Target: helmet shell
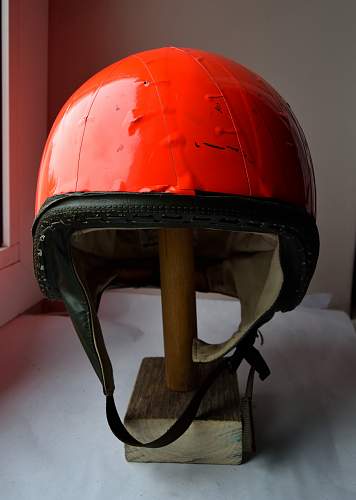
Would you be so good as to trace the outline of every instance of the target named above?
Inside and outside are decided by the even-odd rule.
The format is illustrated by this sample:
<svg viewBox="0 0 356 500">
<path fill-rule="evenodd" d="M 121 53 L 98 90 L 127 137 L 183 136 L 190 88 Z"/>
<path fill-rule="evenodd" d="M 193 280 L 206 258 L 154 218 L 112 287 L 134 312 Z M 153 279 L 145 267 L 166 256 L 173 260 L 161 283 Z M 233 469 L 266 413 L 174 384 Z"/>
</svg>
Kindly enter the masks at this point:
<svg viewBox="0 0 356 500">
<path fill-rule="evenodd" d="M 60 112 L 52 128 L 45 147 L 39 173 L 36 203 L 36 214 L 47 199 L 55 195 L 80 192 L 161 192 L 194 196 L 200 192 L 220 193 L 280 200 L 304 207 L 313 215 L 315 210 L 314 179 L 311 159 L 303 133 L 288 105 L 273 88 L 257 75 L 239 64 L 218 55 L 198 50 L 169 47 L 142 52 L 128 57 L 102 70 L 87 81 L 71 96 Z"/>
</svg>

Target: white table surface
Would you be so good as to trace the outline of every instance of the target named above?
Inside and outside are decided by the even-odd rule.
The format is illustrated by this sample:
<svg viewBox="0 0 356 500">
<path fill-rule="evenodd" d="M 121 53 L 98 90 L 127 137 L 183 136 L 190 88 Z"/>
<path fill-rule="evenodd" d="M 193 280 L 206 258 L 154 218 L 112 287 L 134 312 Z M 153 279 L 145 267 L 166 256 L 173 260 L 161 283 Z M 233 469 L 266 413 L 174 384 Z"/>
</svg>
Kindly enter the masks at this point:
<svg viewBox="0 0 356 500">
<path fill-rule="evenodd" d="M 295 312 L 276 315 L 272 322 L 263 328 L 265 342 L 262 351 L 272 370 L 272 375 L 264 382 L 257 380 L 255 384 L 255 419 L 258 453 L 249 463 L 239 466 L 126 463 L 122 446 L 108 429 L 105 417 L 105 400 L 98 382 L 67 317 L 21 316 L 0 329 L 0 500 L 162 499 L 307 500 L 356 500 L 356 336 L 351 321 L 344 313 L 314 308 L 299 307 Z M 124 414 L 141 358 L 145 356 L 162 354 L 162 336 L 160 298 L 154 295 L 112 293 L 105 296 L 101 314 L 103 328 L 116 373 L 116 398 L 120 411 Z M 199 336 L 209 341 L 222 339 L 230 335 L 238 322 L 239 310 L 235 301 L 198 299 Z"/>
</svg>

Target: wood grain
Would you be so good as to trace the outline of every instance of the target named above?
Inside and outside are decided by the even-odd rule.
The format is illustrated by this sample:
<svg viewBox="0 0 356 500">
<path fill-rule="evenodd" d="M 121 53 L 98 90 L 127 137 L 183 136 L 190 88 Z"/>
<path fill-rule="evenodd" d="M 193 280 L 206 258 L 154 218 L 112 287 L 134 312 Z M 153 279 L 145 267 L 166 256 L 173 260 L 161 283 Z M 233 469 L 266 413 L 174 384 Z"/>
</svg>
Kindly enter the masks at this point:
<svg viewBox="0 0 356 500">
<path fill-rule="evenodd" d="M 174 391 L 188 391 L 196 386 L 195 368 L 192 359 L 192 343 L 197 334 L 194 259 L 192 230 L 183 228 L 175 229 L 170 229 L 159 230 L 160 283 L 161 287 L 162 313 L 163 325 L 165 358 L 166 362 L 165 367 L 167 387 Z"/>
<path fill-rule="evenodd" d="M 236 375 L 225 371 L 215 382 L 203 400 L 197 416 L 186 433 L 174 443 L 159 449 L 147 449 L 125 445 L 125 453 L 127 461 L 142 462 L 172 462 L 187 463 L 238 464 L 242 463 L 244 452 L 243 433 L 238 386 Z M 191 399 L 193 392 L 173 392 L 167 389 L 165 382 L 164 358 L 144 358 L 141 365 L 125 418 L 125 424 L 132 433 L 141 440 L 148 441 L 157 437 L 170 427 L 182 412 L 185 406 Z M 213 364 L 198 364 L 197 374 L 198 382 L 203 377 L 213 368 Z"/>
</svg>

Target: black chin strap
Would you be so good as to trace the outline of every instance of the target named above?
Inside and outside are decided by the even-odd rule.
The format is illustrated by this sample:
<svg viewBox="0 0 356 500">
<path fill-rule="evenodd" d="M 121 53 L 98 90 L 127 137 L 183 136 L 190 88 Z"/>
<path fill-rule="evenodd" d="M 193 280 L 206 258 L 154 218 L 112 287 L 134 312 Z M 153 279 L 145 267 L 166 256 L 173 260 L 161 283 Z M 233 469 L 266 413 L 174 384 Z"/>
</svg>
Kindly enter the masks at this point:
<svg viewBox="0 0 356 500">
<path fill-rule="evenodd" d="M 73 262 L 73 258 L 69 261 L 61 260 L 60 287 L 62 296 L 81 342 L 96 373 L 102 384 L 106 400 L 106 412 L 109 425 L 115 436 L 124 443 L 139 447 L 156 448 L 168 445 L 180 437 L 188 428 L 198 412 L 201 401 L 212 384 L 224 370 L 236 371 L 244 359 L 252 366 L 251 373 L 257 372 L 262 380 L 266 378 L 270 372 L 268 367 L 261 355 L 253 345 L 258 334 L 257 327 L 250 329 L 238 343 L 233 354 L 222 359 L 206 377 L 177 421 L 160 437 L 148 443 L 142 443 L 132 436 L 125 427 L 118 414 L 113 397 L 115 387 L 112 366 L 106 347 L 97 313 L 101 294 L 105 287 L 100 285 L 103 279 L 103 267 L 96 268 L 95 265 L 87 266 L 87 259 L 79 259 Z M 110 276 L 105 276 L 106 287 L 110 282 Z M 74 269 L 77 280 L 70 279 Z M 252 392 L 252 377 L 249 386 L 248 392 Z M 62 242 L 63 246 L 67 243 L 67 239 Z M 62 255 L 58 251 L 56 255 Z M 71 266 L 68 270 L 65 266 Z"/>
<path fill-rule="evenodd" d="M 237 370 L 244 358 L 258 374 L 261 380 L 264 380 L 271 372 L 259 351 L 253 345 L 258 332 L 254 331 L 249 333 L 239 344 L 232 356 L 223 358 L 221 362 L 212 370 L 195 393 L 193 397 L 177 421 L 160 437 L 148 443 L 142 443 L 132 436 L 126 428 L 120 418 L 115 405 L 113 394 L 106 395 L 106 412 L 108 423 L 114 435 L 121 441 L 129 445 L 138 447 L 157 448 L 169 445 L 180 437 L 188 428 L 194 419 L 198 411 L 201 402 L 210 387 L 220 374 L 227 369 L 233 372 Z"/>
</svg>

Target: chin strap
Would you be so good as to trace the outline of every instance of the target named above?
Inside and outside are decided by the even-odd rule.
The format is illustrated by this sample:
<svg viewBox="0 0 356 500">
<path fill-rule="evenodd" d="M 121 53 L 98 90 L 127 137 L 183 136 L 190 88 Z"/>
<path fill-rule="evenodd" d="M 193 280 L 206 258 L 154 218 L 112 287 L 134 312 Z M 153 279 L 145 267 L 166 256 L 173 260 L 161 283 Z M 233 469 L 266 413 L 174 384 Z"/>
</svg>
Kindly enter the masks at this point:
<svg viewBox="0 0 356 500">
<path fill-rule="evenodd" d="M 116 408 L 114 398 L 112 393 L 106 395 L 106 413 L 109 426 L 115 436 L 121 441 L 129 445 L 138 447 L 157 448 L 169 445 L 176 440 L 187 430 L 197 414 L 201 402 L 210 387 L 221 373 L 225 370 L 236 371 L 244 359 L 249 363 L 251 367 L 248 380 L 246 393 L 244 401 L 247 397 L 250 403 L 251 401 L 254 371 L 257 371 L 261 380 L 264 380 L 270 373 L 268 366 L 260 353 L 253 345 L 257 335 L 257 330 L 248 333 L 246 337 L 240 342 L 232 355 L 228 357 L 223 358 L 216 368 L 211 371 L 197 390 L 189 403 L 177 421 L 160 437 L 148 443 L 142 443 L 129 433 L 121 420 Z"/>
<path fill-rule="evenodd" d="M 95 294 L 90 293 L 89 289 L 95 289 L 94 285 L 89 287 L 83 283 L 89 282 L 89 277 L 82 281 L 78 276 L 78 282 L 73 290 L 73 281 L 62 283 L 62 293 L 65 303 L 81 342 L 103 386 L 104 393 L 106 397 L 106 412 L 108 423 L 114 435 L 120 440 L 126 444 L 139 447 L 156 448 L 166 446 L 178 439 L 188 428 L 198 412 L 201 401 L 213 383 L 224 370 L 236 371 L 244 358 L 258 374 L 262 380 L 269 376 L 270 370 L 259 352 L 253 345 L 258 334 L 257 328 L 251 329 L 238 343 L 233 354 L 225 357 L 218 363 L 206 377 L 177 421 L 160 437 L 148 443 L 142 443 L 129 433 L 118 415 L 113 395 L 115 389 L 112 366 L 106 347 L 97 313 L 98 300 Z M 62 273 L 64 279 L 67 273 Z"/>
<path fill-rule="evenodd" d="M 188 428 L 194 419 L 199 409 L 200 404 L 210 387 L 224 370 L 229 370 L 234 373 L 244 359 L 250 364 L 252 368 L 246 393 L 252 392 L 254 370 L 259 374 L 260 379 L 264 380 L 270 373 L 268 366 L 257 349 L 253 345 L 258 335 L 258 327 L 251 328 L 237 344 L 232 355 L 223 357 L 207 376 L 197 390 L 179 418 L 162 436 L 147 443 L 140 442 L 128 431 L 121 420 L 116 408 L 113 394 L 115 388 L 112 365 L 106 347 L 97 312 L 99 305 L 101 293 L 110 284 L 110 276 L 106 276 L 103 284 L 103 268 L 92 265 L 88 267 L 85 259 L 73 260 L 73 254 L 70 260 L 61 258 L 65 254 L 68 243 L 67 235 L 63 233 L 62 238 L 58 243 L 60 251 L 56 252 L 58 263 L 58 285 L 64 302 L 72 320 L 75 329 L 87 355 L 102 385 L 106 399 L 106 411 L 108 423 L 114 435 L 120 440 L 126 444 L 139 447 L 156 448 L 166 446 L 178 439 Z M 76 279 L 72 279 L 75 272 Z"/>
</svg>

